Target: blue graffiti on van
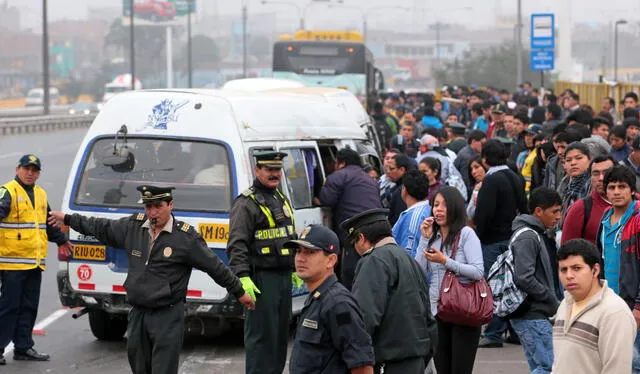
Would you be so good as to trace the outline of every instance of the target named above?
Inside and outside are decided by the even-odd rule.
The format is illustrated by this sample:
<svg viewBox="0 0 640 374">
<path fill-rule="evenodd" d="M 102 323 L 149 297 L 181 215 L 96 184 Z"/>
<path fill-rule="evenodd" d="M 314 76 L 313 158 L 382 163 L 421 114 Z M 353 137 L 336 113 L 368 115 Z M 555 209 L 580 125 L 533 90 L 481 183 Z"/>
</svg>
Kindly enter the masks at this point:
<svg viewBox="0 0 640 374">
<path fill-rule="evenodd" d="M 171 99 L 165 99 L 153 107 L 152 112 L 148 117 L 145 127 L 151 127 L 155 129 L 167 130 L 167 124 L 176 123 L 178 119 L 177 111 L 188 103 L 188 101 L 178 103 L 174 103 Z"/>
</svg>

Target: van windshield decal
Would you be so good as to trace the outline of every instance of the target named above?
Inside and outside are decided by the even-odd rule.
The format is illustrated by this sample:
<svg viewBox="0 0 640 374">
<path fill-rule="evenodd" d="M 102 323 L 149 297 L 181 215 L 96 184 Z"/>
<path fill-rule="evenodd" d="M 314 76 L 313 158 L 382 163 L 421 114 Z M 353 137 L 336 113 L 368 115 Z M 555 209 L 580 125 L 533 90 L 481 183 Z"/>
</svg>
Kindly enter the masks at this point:
<svg viewBox="0 0 640 374">
<path fill-rule="evenodd" d="M 109 138 L 100 139 L 94 142 L 86 157 L 80 170 L 81 174 L 74 199 L 75 204 L 79 205 L 101 207 L 142 209 L 139 192 L 135 188 L 143 183 L 159 186 L 174 186 L 174 205 L 176 210 L 219 213 L 225 213 L 229 211 L 232 199 L 232 172 L 227 149 L 219 143 L 162 138 L 127 137 L 127 148 L 132 160 L 130 167 L 111 166 L 108 157 L 113 154 L 113 139 Z"/>
<path fill-rule="evenodd" d="M 150 127 L 154 129 L 159 129 L 166 130 L 168 124 L 176 123 L 178 120 L 178 110 L 186 105 L 189 101 L 175 102 L 170 99 L 163 100 L 152 108 L 152 113 L 148 117 L 144 127 Z"/>
</svg>

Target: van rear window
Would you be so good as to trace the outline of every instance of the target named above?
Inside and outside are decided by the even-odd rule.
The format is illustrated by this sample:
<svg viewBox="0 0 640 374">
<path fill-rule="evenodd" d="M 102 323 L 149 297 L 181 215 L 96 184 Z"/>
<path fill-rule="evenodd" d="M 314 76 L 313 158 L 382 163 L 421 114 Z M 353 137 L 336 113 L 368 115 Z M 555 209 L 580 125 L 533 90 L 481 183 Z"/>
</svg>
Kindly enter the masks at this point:
<svg viewBox="0 0 640 374">
<path fill-rule="evenodd" d="M 231 204 L 231 186 L 232 176 L 227 149 L 221 144 L 170 139 L 146 138 L 127 138 L 126 148 L 133 157 L 129 157 L 127 162 L 117 165 L 113 165 L 114 138 L 96 140 L 84 160 L 80 182 L 76 190 L 74 201 L 76 205 L 141 209 L 140 193 L 135 188 L 140 185 L 147 184 L 158 186 L 174 186 L 174 209 L 183 211 L 228 212 Z M 124 146 L 119 142 L 116 148 L 120 149 Z"/>
</svg>

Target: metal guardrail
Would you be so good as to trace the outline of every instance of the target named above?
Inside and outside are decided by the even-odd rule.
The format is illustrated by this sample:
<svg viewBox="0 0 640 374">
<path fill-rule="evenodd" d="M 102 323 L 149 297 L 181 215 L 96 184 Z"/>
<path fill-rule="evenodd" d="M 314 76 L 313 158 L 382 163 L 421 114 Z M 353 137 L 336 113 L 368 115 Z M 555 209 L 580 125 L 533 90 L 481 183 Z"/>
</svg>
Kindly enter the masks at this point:
<svg viewBox="0 0 640 374">
<path fill-rule="evenodd" d="M 31 107 L 7 108 L 0 108 L 0 118 L 4 119 L 8 117 L 26 117 L 39 115 L 43 115 L 44 110 L 42 106 L 33 106 Z M 71 105 L 54 105 L 50 107 L 50 111 L 51 115 L 67 113 Z"/>
<path fill-rule="evenodd" d="M 16 118 L 6 118 L 0 119 L 0 134 L 5 135 L 40 132 L 68 128 L 89 127 L 97 115 L 92 114 L 90 115 L 58 115 Z"/>
</svg>

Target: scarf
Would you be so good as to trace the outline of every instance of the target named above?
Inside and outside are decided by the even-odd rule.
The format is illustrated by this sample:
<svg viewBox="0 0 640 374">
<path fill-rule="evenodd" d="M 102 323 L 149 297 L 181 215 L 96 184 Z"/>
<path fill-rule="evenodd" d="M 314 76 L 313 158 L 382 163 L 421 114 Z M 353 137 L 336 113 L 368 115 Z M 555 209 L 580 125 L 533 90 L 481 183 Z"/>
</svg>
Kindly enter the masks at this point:
<svg viewBox="0 0 640 374">
<path fill-rule="evenodd" d="M 588 196 L 590 191 L 591 186 L 590 181 L 590 174 L 586 172 L 582 174 L 575 177 L 565 177 L 569 179 L 566 188 L 562 194 L 562 199 L 563 203 L 562 210 L 563 221 L 570 206 L 576 201 L 583 198 Z"/>
</svg>

